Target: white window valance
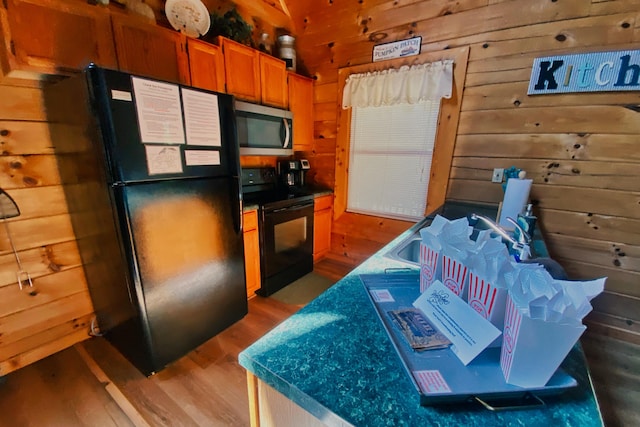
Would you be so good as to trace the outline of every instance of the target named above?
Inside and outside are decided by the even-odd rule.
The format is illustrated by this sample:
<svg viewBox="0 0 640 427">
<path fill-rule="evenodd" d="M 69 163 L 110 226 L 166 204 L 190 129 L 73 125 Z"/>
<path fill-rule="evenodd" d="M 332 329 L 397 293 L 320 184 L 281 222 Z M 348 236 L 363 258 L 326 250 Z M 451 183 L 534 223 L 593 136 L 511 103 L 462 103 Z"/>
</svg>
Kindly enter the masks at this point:
<svg viewBox="0 0 640 427">
<path fill-rule="evenodd" d="M 438 100 L 451 97 L 453 74 L 453 60 L 446 60 L 436 62 L 411 66 L 403 66 L 398 69 L 394 69 L 350 75 L 347 79 L 343 93 L 343 110 L 352 107 L 376 107 L 385 105 L 412 104 L 429 100 Z"/>
</svg>

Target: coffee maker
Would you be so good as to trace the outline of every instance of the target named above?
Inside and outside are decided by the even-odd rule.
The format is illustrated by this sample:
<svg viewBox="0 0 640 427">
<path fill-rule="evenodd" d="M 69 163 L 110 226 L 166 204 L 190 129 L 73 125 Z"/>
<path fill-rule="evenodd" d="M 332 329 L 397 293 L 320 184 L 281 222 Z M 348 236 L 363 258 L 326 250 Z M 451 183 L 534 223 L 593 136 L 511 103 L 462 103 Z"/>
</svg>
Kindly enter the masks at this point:
<svg viewBox="0 0 640 427">
<path fill-rule="evenodd" d="M 308 160 L 304 159 L 298 160 L 287 160 L 278 162 L 278 173 L 281 185 L 288 190 L 299 190 L 305 186 L 305 176 L 310 167 Z"/>
</svg>

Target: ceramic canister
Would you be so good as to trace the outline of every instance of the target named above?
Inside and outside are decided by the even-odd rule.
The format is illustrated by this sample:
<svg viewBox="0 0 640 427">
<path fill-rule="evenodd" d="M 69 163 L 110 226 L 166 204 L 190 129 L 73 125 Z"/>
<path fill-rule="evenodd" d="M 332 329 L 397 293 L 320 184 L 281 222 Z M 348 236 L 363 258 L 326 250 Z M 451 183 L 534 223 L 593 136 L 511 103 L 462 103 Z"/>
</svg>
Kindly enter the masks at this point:
<svg viewBox="0 0 640 427">
<path fill-rule="evenodd" d="M 296 54 L 294 45 L 295 39 L 294 37 L 287 35 L 282 35 L 278 37 L 279 50 L 279 54 L 280 58 L 286 62 L 286 66 L 287 70 L 296 72 Z"/>
</svg>

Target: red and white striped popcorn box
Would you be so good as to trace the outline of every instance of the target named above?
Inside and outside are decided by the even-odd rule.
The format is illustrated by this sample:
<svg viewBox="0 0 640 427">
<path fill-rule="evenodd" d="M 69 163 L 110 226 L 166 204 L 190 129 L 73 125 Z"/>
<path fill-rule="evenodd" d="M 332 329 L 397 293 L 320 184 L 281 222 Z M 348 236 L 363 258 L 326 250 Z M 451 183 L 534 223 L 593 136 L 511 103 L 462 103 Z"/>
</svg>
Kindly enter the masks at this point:
<svg viewBox="0 0 640 427">
<path fill-rule="evenodd" d="M 510 384 L 528 388 L 537 387 L 544 387 L 587 327 L 578 322 L 570 324 L 557 322 L 550 322 L 539 319 L 533 319 L 523 314 L 509 295 L 507 298 L 503 334 L 503 341 L 501 350 L 500 365 L 506 382 Z"/>
<path fill-rule="evenodd" d="M 420 293 L 426 291 L 433 282 L 441 279 L 441 263 L 439 262 L 440 252 L 422 243 L 420 245 L 420 254 L 419 258 L 420 262 Z"/>
<path fill-rule="evenodd" d="M 472 270 L 469 273 L 468 297 L 467 301 L 470 306 L 486 319 L 499 329 L 503 330 L 506 300 L 508 292 L 506 288 L 502 287 L 498 287 L 486 280 L 480 277 Z"/>
<path fill-rule="evenodd" d="M 446 255 L 442 255 L 442 281 L 445 286 L 450 289 L 453 293 L 462 298 L 466 301 L 467 286 L 468 282 L 467 277 L 468 270 L 467 266 L 463 263 L 453 258 Z"/>
</svg>

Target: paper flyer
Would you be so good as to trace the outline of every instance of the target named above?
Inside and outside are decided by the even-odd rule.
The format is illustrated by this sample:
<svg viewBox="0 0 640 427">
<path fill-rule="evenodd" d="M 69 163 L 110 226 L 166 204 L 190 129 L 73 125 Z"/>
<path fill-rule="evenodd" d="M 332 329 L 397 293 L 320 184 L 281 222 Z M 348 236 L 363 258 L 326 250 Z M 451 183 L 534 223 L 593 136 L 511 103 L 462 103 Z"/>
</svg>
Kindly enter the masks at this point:
<svg viewBox="0 0 640 427">
<path fill-rule="evenodd" d="M 499 330 L 439 281 L 435 281 L 412 305 L 421 310 L 432 324 L 445 336 L 452 342 L 451 349 L 465 366 L 469 363 L 502 333 Z"/>
</svg>

